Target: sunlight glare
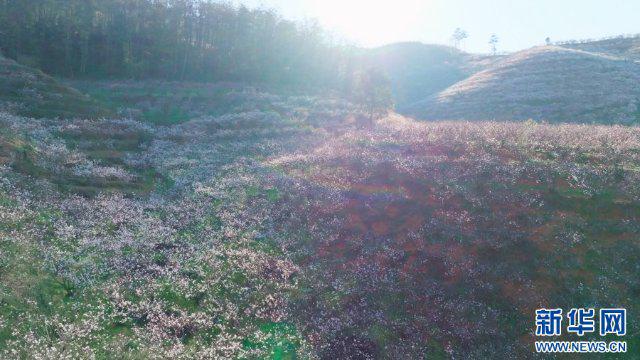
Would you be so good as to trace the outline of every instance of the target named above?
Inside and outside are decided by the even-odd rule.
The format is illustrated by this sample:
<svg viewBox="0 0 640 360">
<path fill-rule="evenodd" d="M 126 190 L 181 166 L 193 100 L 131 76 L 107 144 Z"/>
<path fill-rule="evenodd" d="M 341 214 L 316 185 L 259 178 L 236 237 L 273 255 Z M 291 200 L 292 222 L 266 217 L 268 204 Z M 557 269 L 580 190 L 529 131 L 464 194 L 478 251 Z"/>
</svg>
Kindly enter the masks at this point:
<svg viewBox="0 0 640 360">
<path fill-rule="evenodd" d="M 335 29 L 341 35 L 362 45 L 369 46 L 392 41 L 410 36 L 413 30 L 428 18 L 428 7 L 430 1 L 418 0 L 372 1 L 368 0 L 313 0 L 310 5 L 312 12 L 324 26 Z"/>
</svg>

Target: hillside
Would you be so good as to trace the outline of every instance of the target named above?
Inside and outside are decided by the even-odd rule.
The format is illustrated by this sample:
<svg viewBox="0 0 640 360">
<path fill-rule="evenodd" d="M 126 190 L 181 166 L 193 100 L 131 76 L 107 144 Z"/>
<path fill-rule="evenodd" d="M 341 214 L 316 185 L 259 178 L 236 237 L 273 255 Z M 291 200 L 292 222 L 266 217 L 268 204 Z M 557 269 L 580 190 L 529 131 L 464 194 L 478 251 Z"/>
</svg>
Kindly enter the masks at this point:
<svg viewBox="0 0 640 360">
<path fill-rule="evenodd" d="M 616 38 L 599 40 L 576 42 L 569 42 L 560 44 L 562 47 L 609 55 L 636 61 L 640 61 L 640 36 L 633 37 L 620 37 Z"/>
<path fill-rule="evenodd" d="M 269 102 L 274 97 L 263 91 L 260 91 L 257 87 L 239 83 L 216 83 L 161 81 L 157 80 L 149 81 L 88 81 L 67 81 L 68 84 L 106 105 L 120 116 L 131 118 L 158 125 L 170 125 L 184 122 L 197 117 L 222 115 L 230 112 L 272 109 L 273 105 Z"/>
<path fill-rule="evenodd" d="M 62 84 L 55 79 L 37 70 L 19 64 L 12 60 L 0 56 L 0 107 L 11 110 L 21 115 L 33 117 L 64 118 L 95 118 L 107 116 L 111 113 L 96 102 L 72 88 Z"/>
<path fill-rule="evenodd" d="M 544 120 L 553 122 L 614 123 L 630 124 L 640 121 L 640 64 L 624 59 L 553 46 L 529 49 L 512 55 L 435 95 L 400 110 L 422 119 L 509 120 Z"/>
<path fill-rule="evenodd" d="M 427 96 L 443 90 L 459 81 L 464 79 L 476 72 L 484 69 L 501 57 L 471 55 L 454 48 L 442 45 L 425 44 L 417 42 L 408 42 L 404 43 L 397 43 L 365 51 L 363 56 L 364 66 L 378 68 L 384 71 L 390 78 L 395 102 L 400 107 L 407 105 L 422 99 Z"/>
<path fill-rule="evenodd" d="M 577 28 L 611 32 L 633 26 L 640 0 L 604 7 L 593 4 L 501 4 L 443 1 L 371 2 L 207 0 L 0 0 L 0 360 L 388 360 L 583 359 L 628 359 L 640 359 L 640 36 L 549 44 L 511 53 L 499 53 L 543 36 L 565 36 Z M 356 46 L 427 37 L 450 38 L 455 47 L 402 41 L 375 48 Z M 490 49 L 491 53 L 468 54 L 463 48 Z"/>
<path fill-rule="evenodd" d="M 418 122 L 395 114 L 363 127 L 352 121 L 360 116 L 350 104 L 334 99 L 279 95 L 240 89 L 227 89 L 239 102 L 212 115 L 204 102 L 194 115 L 186 113 L 175 122 L 147 118 L 85 121 L 38 120 L 0 113 L 2 129 L 13 132 L 13 154 L 0 169 L 0 302 L 0 358 L 85 358 L 347 359 L 404 358 L 527 358 L 531 353 L 533 311 L 550 303 L 563 308 L 582 303 L 612 303 L 636 314 L 640 309 L 637 298 L 640 221 L 640 133 L 633 127 L 481 122 Z M 150 104 L 162 104 L 175 83 L 134 83 L 97 84 L 96 89 L 115 88 L 119 95 L 110 97 L 144 113 Z M 209 94 L 219 91 L 222 85 L 183 84 L 177 94 Z M 131 96 L 142 89 L 157 89 L 141 99 Z M 629 328 L 638 328 L 638 317 L 629 317 Z M 637 338 L 629 338 L 629 347 L 638 346 Z"/>
</svg>

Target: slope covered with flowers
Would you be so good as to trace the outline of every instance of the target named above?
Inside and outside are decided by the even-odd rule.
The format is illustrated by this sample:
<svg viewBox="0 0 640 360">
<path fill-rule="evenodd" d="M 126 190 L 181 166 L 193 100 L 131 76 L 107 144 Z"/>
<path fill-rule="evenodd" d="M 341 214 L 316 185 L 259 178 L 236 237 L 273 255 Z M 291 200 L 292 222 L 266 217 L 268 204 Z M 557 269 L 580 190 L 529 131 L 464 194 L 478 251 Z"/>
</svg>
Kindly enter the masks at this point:
<svg viewBox="0 0 640 360">
<path fill-rule="evenodd" d="M 631 312 L 638 311 L 638 281 L 640 194 L 638 165 L 640 133 L 637 128 L 564 125 L 537 125 L 533 123 L 419 123 L 395 116 L 382 120 L 374 128 L 349 131 L 312 150 L 272 159 L 268 163 L 280 171 L 283 188 L 299 190 L 282 216 L 285 228 L 304 229 L 304 243 L 293 244 L 309 270 L 303 278 L 311 296 L 302 296 L 297 309 L 325 354 L 352 354 L 355 348 L 366 358 L 420 358 L 425 355 L 461 358 L 531 358 L 534 310 L 543 306 L 571 307 L 620 304 Z M 637 346 L 638 336 L 633 334 L 631 346 Z M 630 326 L 637 326 L 637 317 L 632 317 Z"/>
<path fill-rule="evenodd" d="M 571 307 L 601 305 L 626 307 L 631 315 L 640 311 L 637 298 L 640 222 L 640 130 L 630 127 L 520 123 L 421 123 L 396 115 L 365 125 L 348 102 L 316 98 L 274 95 L 249 90 L 237 92 L 240 104 L 224 114 L 204 114 L 166 127 L 134 120 L 65 121 L 34 120 L 2 112 L 0 140 L 0 358 L 171 358 L 175 359 L 262 358 L 488 358 L 531 357 L 533 309 L 544 306 Z M 638 346 L 638 333 L 631 333 L 628 347 Z M 629 329 L 639 328 L 637 317 L 630 316 Z"/>
</svg>

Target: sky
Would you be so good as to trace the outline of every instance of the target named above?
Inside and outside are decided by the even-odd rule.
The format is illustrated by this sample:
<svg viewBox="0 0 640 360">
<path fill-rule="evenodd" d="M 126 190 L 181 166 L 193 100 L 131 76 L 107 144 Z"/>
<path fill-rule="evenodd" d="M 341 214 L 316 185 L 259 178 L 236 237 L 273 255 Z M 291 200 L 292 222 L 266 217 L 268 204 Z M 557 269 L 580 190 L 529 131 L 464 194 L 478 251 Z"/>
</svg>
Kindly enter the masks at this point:
<svg viewBox="0 0 640 360">
<path fill-rule="evenodd" d="M 544 43 L 545 38 L 549 37 L 554 41 L 563 40 L 597 38 L 627 34 L 640 33 L 640 0 L 400 0 L 235 0 L 251 7 L 263 7 L 275 9 L 285 18 L 296 20 L 316 19 L 338 39 L 365 47 L 373 47 L 401 41 L 419 41 L 427 43 L 450 44 L 451 35 L 458 26 L 467 31 L 470 37 L 461 45 L 466 51 L 480 53 L 489 52 L 489 37 L 495 33 L 499 38 L 498 50 L 512 52 Z"/>
</svg>

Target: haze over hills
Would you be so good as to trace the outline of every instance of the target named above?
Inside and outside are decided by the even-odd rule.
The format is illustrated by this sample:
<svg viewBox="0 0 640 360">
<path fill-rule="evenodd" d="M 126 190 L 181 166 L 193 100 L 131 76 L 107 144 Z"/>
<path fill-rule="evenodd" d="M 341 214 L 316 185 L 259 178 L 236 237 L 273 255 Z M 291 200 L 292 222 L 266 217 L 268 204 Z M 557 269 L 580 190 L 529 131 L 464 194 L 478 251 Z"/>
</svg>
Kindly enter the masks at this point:
<svg viewBox="0 0 640 360">
<path fill-rule="evenodd" d="M 564 46 L 544 46 L 521 51 L 494 62 L 486 68 L 436 94 L 426 94 L 424 99 L 407 106 L 399 106 L 400 111 L 421 119 L 492 120 L 522 120 L 531 119 L 555 122 L 618 123 L 629 124 L 640 121 L 640 64 L 633 60 L 637 38 L 630 38 L 571 44 Z M 588 52 L 577 48 L 598 50 L 598 52 Z"/>
<path fill-rule="evenodd" d="M 418 42 L 403 42 L 388 45 L 364 51 L 362 63 L 366 67 L 376 67 L 385 72 L 390 78 L 395 101 L 397 106 L 402 107 L 424 99 L 425 96 L 437 93 L 479 71 L 483 70 L 503 57 L 501 56 L 480 55 L 470 54 L 449 46 L 434 44 L 425 44 Z"/>
<path fill-rule="evenodd" d="M 383 70 L 389 77 L 392 83 L 392 89 L 397 105 L 402 106 L 422 99 L 424 95 L 436 93 L 459 81 L 464 79 L 472 74 L 466 69 L 467 55 L 461 51 L 447 46 L 425 44 L 414 42 L 392 44 L 367 51 L 364 55 L 365 66 L 374 66 Z"/>
<path fill-rule="evenodd" d="M 637 60 L 640 55 L 640 37 L 564 43 L 556 46 L 535 48 L 508 55 L 497 56 L 469 54 L 448 46 L 412 42 L 391 44 L 383 47 L 362 51 L 359 66 L 380 68 L 390 77 L 395 104 L 399 112 L 421 119 L 494 120 L 523 120 L 530 119 L 555 122 L 619 123 L 630 124 L 640 120 L 640 65 Z M 12 60 L 0 57 L 0 101 L 6 104 L 20 104 L 16 110 L 21 115 L 40 117 L 91 117 L 104 116 L 109 113 L 98 103 L 70 87 L 39 71 L 17 63 Z"/>
</svg>

